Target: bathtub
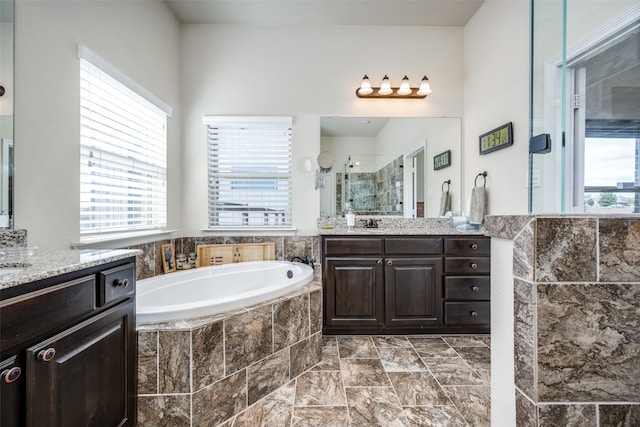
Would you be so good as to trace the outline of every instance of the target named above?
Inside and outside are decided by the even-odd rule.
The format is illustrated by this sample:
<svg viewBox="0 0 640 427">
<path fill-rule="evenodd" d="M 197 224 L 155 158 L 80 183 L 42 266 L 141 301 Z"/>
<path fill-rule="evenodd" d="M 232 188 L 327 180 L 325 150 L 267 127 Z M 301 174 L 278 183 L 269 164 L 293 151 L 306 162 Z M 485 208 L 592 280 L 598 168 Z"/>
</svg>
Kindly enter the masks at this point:
<svg viewBox="0 0 640 427">
<path fill-rule="evenodd" d="M 200 268 L 171 273 L 137 281 L 136 302 L 136 310 L 137 322 L 144 323 L 165 322 L 200 317 L 222 313 L 230 310 L 245 307 L 283 295 L 297 288 L 309 283 L 313 280 L 313 270 L 309 265 L 284 261 L 255 261 Z"/>
</svg>

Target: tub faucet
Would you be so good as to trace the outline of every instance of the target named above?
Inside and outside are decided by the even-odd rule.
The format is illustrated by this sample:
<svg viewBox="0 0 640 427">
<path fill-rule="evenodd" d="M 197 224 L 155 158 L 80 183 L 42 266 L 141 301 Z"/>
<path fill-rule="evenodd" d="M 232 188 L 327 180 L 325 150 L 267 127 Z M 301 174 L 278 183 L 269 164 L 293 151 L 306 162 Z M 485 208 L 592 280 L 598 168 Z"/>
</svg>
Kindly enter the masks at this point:
<svg viewBox="0 0 640 427">
<path fill-rule="evenodd" d="M 297 256 L 292 257 L 290 261 L 293 262 L 299 262 L 305 264 L 310 265 L 313 270 L 314 266 L 314 261 L 313 259 L 309 259 L 305 254 L 304 258 Z"/>
</svg>

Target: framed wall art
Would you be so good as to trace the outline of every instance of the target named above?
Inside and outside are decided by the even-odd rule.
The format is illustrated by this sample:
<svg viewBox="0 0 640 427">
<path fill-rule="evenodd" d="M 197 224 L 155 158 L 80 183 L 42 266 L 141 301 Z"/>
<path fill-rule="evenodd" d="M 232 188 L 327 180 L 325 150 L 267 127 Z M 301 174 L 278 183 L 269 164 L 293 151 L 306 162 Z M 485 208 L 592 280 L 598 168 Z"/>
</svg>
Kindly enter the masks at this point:
<svg viewBox="0 0 640 427">
<path fill-rule="evenodd" d="M 434 157 L 434 170 L 437 170 L 445 168 L 451 166 L 451 150 L 448 150 L 435 156 Z"/>
<path fill-rule="evenodd" d="M 161 249 L 163 270 L 165 274 L 171 272 L 176 271 L 176 266 L 174 245 L 172 243 L 166 244 L 161 245 Z"/>
<path fill-rule="evenodd" d="M 509 122 L 501 126 L 479 136 L 479 154 L 482 155 L 507 147 L 513 145 L 513 135 L 512 122 Z"/>
</svg>

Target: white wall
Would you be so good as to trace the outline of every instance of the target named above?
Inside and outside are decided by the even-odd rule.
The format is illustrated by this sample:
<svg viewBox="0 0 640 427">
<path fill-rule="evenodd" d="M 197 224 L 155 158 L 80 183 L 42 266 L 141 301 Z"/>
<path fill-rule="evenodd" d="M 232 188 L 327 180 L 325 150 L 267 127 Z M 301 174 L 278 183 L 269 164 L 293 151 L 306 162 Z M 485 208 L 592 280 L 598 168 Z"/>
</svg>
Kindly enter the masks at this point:
<svg viewBox="0 0 640 427">
<path fill-rule="evenodd" d="M 489 214 L 526 214 L 528 210 L 527 198 L 529 101 L 529 2 L 515 1 L 487 0 L 465 28 L 465 99 L 463 153 L 464 157 L 463 178 L 466 187 L 465 194 L 469 196 L 476 174 L 487 170 L 487 189 L 489 200 Z M 513 318 L 512 241 L 492 239 L 491 303 L 492 307 L 492 377 L 491 410 L 493 426 L 515 426 L 515 395 L 513 372 Z M 513 122 L 514 145 L 480 157 L 478 136 L 510 121 Z M 468 211 L 468 200 L 464 206 Z"/>
<path fill-rule="evenodd" d="M 79 241 L 79 63 L 77 57 L 77 44 L 84 44 L 124 73 L 174 108 L 173 118 L 169 120 L 169 161 L 168 166 L 169 228 L 179 228 L 181 223 L 180 141 L 179 78 L 179 25 L 165 3 L 153 1 L 139 2 L 127 1 L 18 1 L 16 5 L 16 30 L 15 85 L 16 89 L 15 116 L 16 169 L 15 228 L 27 228 L 29 244 L 45 248 L 69 248 L 70 243 Z"/>
<path fill-rule="evenodd" d="M 529 1 L 487 0 L 466 26 L 464 32 L 464 85 L 465 95 L 463 124 L 463 173 L 464 193 L 463 211 L 468 212 L 470 194 L 477 174 L 487 171 L 488 214 L 525 214 L 528 210 L 527 194 L 529 113 Z M 479 155 L 479 136 L 508 122 L 513 122 L 514 142 L 512 146 L 484 155 Z"/>
<path fill-rule="evenodd" d="M 294 119 L 293 139 L 294 157 L 293 222 L 300 235 L 317 234 L 316 219 L 319 214 L 319 193 L 314 188 L 313 172 L 305 172 L 304 161 L 310 159 L 313 165 L 320 150 L 319 118 L 323 116 L 438 117 L 461 117 L 463 108 L 462 68 L 463 64 L 462 27 L 336 27 L 184 25 L 181 42 L 183 115 L 183 187 L 185 203 L 183 229 L 184 235 L 196 235 L 207 225 L 206 150 L 206 135 L 202 120 L 203 115 L 292 115 Z M 358 99 L 354 92 L 366 72 L 376 85 L 386 72 L 396 86 L 406 73 L 416 86 L 424 74 L 428 75 L 434 93 L 425 100 L 390 100 Z"/>
</svg>

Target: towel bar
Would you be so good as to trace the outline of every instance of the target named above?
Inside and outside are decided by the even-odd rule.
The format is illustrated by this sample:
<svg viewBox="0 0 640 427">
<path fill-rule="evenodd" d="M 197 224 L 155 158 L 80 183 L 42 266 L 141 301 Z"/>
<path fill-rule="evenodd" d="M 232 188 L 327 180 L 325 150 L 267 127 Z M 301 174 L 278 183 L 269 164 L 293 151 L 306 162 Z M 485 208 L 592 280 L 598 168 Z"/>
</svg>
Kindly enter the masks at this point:
<svg viewBox="0 0 640 427">
<path fill-rule="evenodd" d="M 477 181 L 478 177 L 482 176 L 483 178 L 483 187 L 486 187 L 486 176 L 488 175 L 486 171 L 483 172 L 478 174 L 475 179 L 474 184 L 474 186 L 477 186 Z"/>
</svg>

